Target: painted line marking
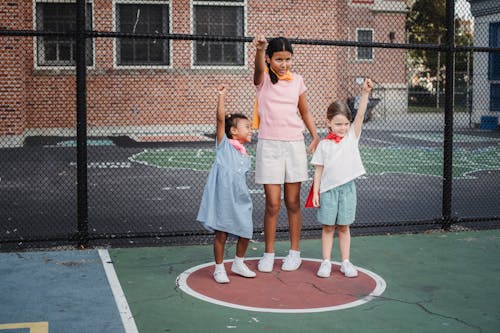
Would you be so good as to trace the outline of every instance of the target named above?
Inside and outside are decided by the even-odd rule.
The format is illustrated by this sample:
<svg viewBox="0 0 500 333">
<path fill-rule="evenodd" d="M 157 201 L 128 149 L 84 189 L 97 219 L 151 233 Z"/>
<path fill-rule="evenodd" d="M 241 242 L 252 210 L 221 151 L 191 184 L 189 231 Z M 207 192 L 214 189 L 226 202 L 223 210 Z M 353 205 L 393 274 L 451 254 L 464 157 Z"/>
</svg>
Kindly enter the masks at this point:
<svg viewBox="0 0 500 333">
<path fill-rule="evenodd" d="M 138 330 L 131 312 L 127 301 L 118 279 L 111 259 L 107 250 L 100 249 L 98 252 L 100 257 L 109 283 L 117 305 L 122 321 L 126 333 L 138 333 Z"/>
<path fill-rule="evenodd" d="M 358 271 L 360 271 L 371 277 L 375 281 L 376 285 L 373 291 L 365 297 L 352 302 L 346 303 L 341 305 L 317 308 L 303 309 L 264 308 L 240 305 L 212 298 L 197 292 L 188 286 L 187 281 L 189 275 L 200 269 L 204 268 L 208 266 L 213 266 L 213 262 L 202 264 L 193 267 L 183 272 L 177 277 L 176 284 L 181 290 L 190 295 L 201 300 L 211 303 L 237 309 L 259 312 L 278 313 L 312 313 L 339 310 L 349 308 L 361 305 L 370 301 L 384 292 L 386 288 L 386 283 L 384 279 L 375 273 L 357 266 Z M 302 260 L 321 262 L 322 259 L 302 258 Z M 255 257 L 253 258 L 244 258 L 247 260 L 259 260 L 261 257 Z M 233 261 L 231 258 L 223 261 L 224 263 Z M 341 263 L 339 262 L 332 261 L 332 264 L 341 265 Z M 283 259 L 283 257 L 277 257 L 274 259 Z"/>
<path fill-rule="evenodd" d="M 90 162 L 86 164 L 89 169 L 99 169 L 120 168 L 131 168 L 131 162 Z M 78 163 L 74 162 L 70 162 L 70 166 L 72 166 L 76 167 Z"/>
<path fill-rule="evenodd" d="M 47 333 L 49 332 L 48 327 L 48 322 L 31 322 L 29 323 L 16 323 L 4 324 L 0 324 L 0 330 L 24 329 L 28 328 L 29 329 L 29 333 Z"/>
</svg>

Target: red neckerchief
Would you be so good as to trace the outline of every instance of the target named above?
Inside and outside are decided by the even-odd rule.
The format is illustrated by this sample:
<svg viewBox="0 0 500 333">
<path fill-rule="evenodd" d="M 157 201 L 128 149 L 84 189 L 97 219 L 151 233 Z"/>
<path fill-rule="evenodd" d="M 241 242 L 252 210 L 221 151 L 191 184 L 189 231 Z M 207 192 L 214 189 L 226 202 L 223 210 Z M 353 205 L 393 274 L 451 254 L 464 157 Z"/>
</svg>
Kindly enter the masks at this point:
<svg viewBox="0 0 500 333">
<path fill-rule="evenodd" d="M 228 139 L 229 143 L 237 150 L 244 155 L 248 155 L 247 154 L 245 147 L 239 141 L 232 139 Z"/>
<path fill-rule="evenodd" d="M 327 140 L 331 140 L 337 142 L 335 143 L 339 143 L 343 138 L 343 137 L 338 136 L 332 132 L 329 132 L 325 137 L 324 139 Z"/>
</svg>

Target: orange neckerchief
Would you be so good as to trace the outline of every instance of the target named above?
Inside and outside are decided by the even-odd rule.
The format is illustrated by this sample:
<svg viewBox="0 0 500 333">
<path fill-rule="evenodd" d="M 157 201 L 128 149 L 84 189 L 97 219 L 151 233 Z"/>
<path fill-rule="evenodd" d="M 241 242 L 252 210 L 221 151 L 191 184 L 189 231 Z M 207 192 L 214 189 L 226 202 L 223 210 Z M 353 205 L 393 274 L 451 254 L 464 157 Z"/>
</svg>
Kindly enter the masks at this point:
<svg viewBox="0 0 500 333">
<path fill-rule="evenodd" d="M 334 133 L 333 132 L 329 132 L 325 137 L 324 139 L 327 140 L 331 140 L 337 142 L 335 143 L 339 143 L 343 138 L 343 137 L 338 136 Z"/>
<path fill-rule="evenodd" d="M 254 101 L 253 117 L 252 124 L 252 129 L 258 129 L 260 125 L 260 119 L 258 113 L 258 105 L 257 98 L 255 98 Z M 294 78 L 290 71 L 286 71 L 288 72 L 286 74 L 281 76 L 279 75 L 271 68 L 271 71 L 277 76 L 279 80 L 290 81 L 294 79 Z M 265 73 L 269 73 L 268 67 L 265 68 Z"/>
<path fill-rule="evenodd" d="M 232 139 L 228 139 L 229 143 L 237 150 L 244 155 L 248 155 L 247 154 L 245 147 L 244 148 L 243 144 L 236 140 Z"/>
</svg>

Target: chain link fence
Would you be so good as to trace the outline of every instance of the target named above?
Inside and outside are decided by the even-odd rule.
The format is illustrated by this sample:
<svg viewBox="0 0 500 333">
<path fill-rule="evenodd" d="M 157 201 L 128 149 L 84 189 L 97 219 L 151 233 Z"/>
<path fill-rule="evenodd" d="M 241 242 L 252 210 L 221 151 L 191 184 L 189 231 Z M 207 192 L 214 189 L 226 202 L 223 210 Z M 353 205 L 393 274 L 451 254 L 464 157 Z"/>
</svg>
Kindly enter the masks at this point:
<svg viewBox="0 0 500 333">
<path fill-rule="evenodd" d="M 333 100 L 345 100 L 355 112 L 358 89 L 357 78 L 370 77 L 375 81 L 361 140 L 361 154 L 368 174 L 358 179 L 358 210 L 352 234 L 420 232 L 445 228 L 497 228 L 500 221 L 500 135 L 497 129 L 500 104 L 500 9 L 496 1 L 365 0 L 329 1 L 200 1 L 194 0 L 122 1 L 10 0 L 0 5 L 0 250 L 45 245 L 120 245 L 198 243 L 206 241 L 210 235 L 195 221 L 205 181 L 215 155 L 214 131 L 217 84 L 228 85 L 227 110 L 252 116 L 255 91 L 253 84 L 254 35 L 285 36 L 294 42 L 293 70 L 304 77 L 309 110 L 315 119 L 320 137 L 325 135 L 326 108 Z M 252 171 L 248 181 L 254 204 L 254 239 L 261 238 L 265 200 L 262 186 L 255 184 Z M 314 209 L 303 209 L 303 237 L 320 235 L 320 227 Z M 287 238 L 287 212 L 282 208 L 278 228 Z M 303 203 L 312 181 L 302 183 Z M 248 151 L 255 156 L 256 135 Z"/>
</svg>

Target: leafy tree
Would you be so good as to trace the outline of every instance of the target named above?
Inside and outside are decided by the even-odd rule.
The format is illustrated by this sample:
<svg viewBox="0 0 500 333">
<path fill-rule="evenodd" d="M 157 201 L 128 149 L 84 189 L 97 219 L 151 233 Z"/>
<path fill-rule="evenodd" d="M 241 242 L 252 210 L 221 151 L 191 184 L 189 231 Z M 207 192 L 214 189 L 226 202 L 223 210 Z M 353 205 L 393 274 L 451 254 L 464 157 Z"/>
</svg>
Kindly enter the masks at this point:
<svg viewBox="0 0 500 333">
<path fill-rule="evenodd" d="M 408 33 L 409 43 L 422 44 L 441 44 L 445 42 L 446 32 L 446 0 L 416 0 L 413 5 L 407 18 L 406 27 Z M 438 72 L 438 61 L 441 71 L 444 67 L 446 54 L 442 52 L 439 57 L 437 52 L 432 50 L 410 50 L 410 56 L 413 66 L 418 66 L 427 68 L 431 77 L 437 76 Z M 467 28 L 470 22 L 465 19 L 455 18 L 455 45 L 472 45 L 473 36 L 470 33 Z M 467 64 L 467 59 L 463 53 L 459 53 L 455 59 L 455 68 L 461 70 L 465 70 Z"/>
<path fill-rule="evenodd" d="M 408 32 L 409 43 L 422 44 L 437 44 L 443 42 L 446 34 L 445 22 L 446 16 L 446 0 L 416 0 L 412 7 L 407 19 L 406 28 Z M 431 76 L 436 76 L 437 72 L 437 65 L 438 59 L 437 52 L 430 50 L 410 50 L 410 57 L 412 58 L 414 65 L 423 65 L 429 69 Z"/>
</svg>

